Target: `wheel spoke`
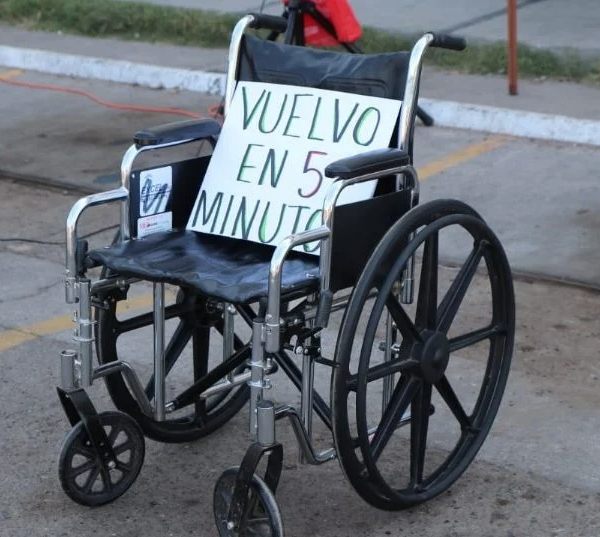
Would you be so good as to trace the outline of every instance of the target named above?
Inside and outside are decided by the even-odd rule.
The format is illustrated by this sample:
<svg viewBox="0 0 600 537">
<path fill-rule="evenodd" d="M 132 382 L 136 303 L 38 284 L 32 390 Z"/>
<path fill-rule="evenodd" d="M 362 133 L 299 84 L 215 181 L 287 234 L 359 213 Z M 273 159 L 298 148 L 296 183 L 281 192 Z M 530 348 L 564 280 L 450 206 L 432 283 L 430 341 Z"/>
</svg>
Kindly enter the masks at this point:
<svg viewBox="0 0 600 537">
<path fill-rule="evenodd" d="M 89 495 L 93 487 L 93 486 L 101 471 L 101 468 L 94 464 L 94 469 L 91 471 L 82 488 L 84 492 L 84 494 Z"/>
<path fill-rule="evenodd" d="M 438 233 L 436 232 L 426 239 L 422 261 L 421 274 L 415 321 L 416 327 L 418 331 L 425 329 L 435 330 L 437 325 L 438 262 Z"/>
<path fill-rule="evenodd" d="M 103 467 L 101 473 L 102 481 L 104 485 L 104 491 L 111 491 L 114 487 L 114 485 L 111 478 L 110 471 L 107 467 Z"/>
<path fill-rule="evenodd" d="M 113 448 L 113 452 L 115 456 L 115 457 L 129 450 L 133 452 L 132 443 L 128 441 L 127 441 Z"/>
<path fill-rule="evenodd" d="M 127 463 L 117 460 L 115 467 L 118 470 L 125 474 L 132 472 L 133 468 L 133 466 L 131 463 Z"/>
<path fill-rule="evenodd" d="M 447 377 L 445 375 L 434 385 L 459 423 L 462 431 L 472 427 L 472 421 L 470 417 L 468 417 L 465 411 Z"/>
<path fill-rule="evenodd" d="M 93 460 L 95 456 L 95 452 L 91 446 L 89 447 L 82 445 L 78 445 L 73 447 L 74 454 L 77 454 L 82 456 L 88 459 Z"/>
<path fill-rule="evenodd" d="M 412 320 L 398 301 L 395 296 L 389 293 L 386 303 L 387 308 L 404 340 L 408 340 L 410 342 L 418 342 L 422 341 L 421 337 Z"/>
<path fill-rule="evenodd" d="M 378 459 L 396 429 L 398 423 L 407 409 L 419 387 L 419 380 L 412 376 L 402 375 L 399 380 L 393 393 L 389 403 L 374 434 L 370 444 L 372 456 L 374 461 Z"/>
<path fill-rule="evenodd" d="M 419 486 L 423 480 L 424 467 L 431 401 L 432 387 L 429 382 L 422 380 L 417 394 L 414 398 L 411 405 L 411 435 L 410 448 L 411 452 L 410 467 L 410 486 L 414 488 Z"/>
<path fill-rule="evenodd" d="M 121 430 L 115 426 L 112 426 L 110 432 L 107 437 L 109 447 L 110 446 L 114 446 L 114 444 Z"/>
<path fill-rule="evenodd" d="M 369 369 L 366 375 L 366 382 L 371 382 L 394 374 L 400 372 L 406 372 L 410 369 L 419 364 L 415 360 L 403 358 L 401 358 L 376 365 Z M 358 374 L 353 374 L 348 376 L 347 385 L 349 391 L 356 391 L 358 379 Z"/>
<path fill-rule="evenodd" d="M 71 467 L 68 473 L 68 477 L 71 479 L 75 478 L 87 472 L 88 472 L 94 468 L 96 464 L 94 460 L 88 460 L 88 461 L 76 467 Z"/>
<path fill-rule="evenodd" d="M 459 350 L 478 343 L 497 335 L 505 333 L 505 329 L 500 326 L 490 326 L 453 338 L 449 340 L 450 348 L 450 352 L 455 352 Z"/>
<path fill-rule="evenodd" d="M 437 326 L 437 330 L 445 334 L 447 334 L 455 318 L 459 308 L 466 294 L 468 288 L 474 276 L 485 251 L 486 244 L 482 240 L 473 249 L 451 285 L 439 306 Z"/>
</svg>

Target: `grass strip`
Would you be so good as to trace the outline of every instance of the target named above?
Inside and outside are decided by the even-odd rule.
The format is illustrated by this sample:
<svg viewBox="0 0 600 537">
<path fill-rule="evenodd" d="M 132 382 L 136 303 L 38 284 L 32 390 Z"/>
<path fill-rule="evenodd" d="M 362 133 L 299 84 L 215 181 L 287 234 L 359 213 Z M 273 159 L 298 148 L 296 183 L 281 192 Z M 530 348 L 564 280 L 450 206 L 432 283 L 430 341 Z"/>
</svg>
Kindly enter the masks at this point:
<svg viewBox="0 0 600 537">
<path fill-rule="evenodd" d="M 232 29 L 242 14 L 224 14 L 208 11 L 194 10 L 116 0 L 0 0 L 0 22 L 33 30 L 56 31 L 94 37 L 116 37 L 121 39 L 214 48 L 227 47 Z M 600 84 L 600 58 L 584 58 L 575 53 L 558 53 L 519 45 L 519 72 L 522 77 L 542 77 Z M 494 43 L 473 43 L 462 53 L 434 49 L 427 54 L 426 63 L 435 67 L 471 74 L 506 74 L 507 52 L 504 42 Z M 366 27 L 358 45 L 366 52 L 373 53 L 409 49 L 416 38 Z"/>
</svg>

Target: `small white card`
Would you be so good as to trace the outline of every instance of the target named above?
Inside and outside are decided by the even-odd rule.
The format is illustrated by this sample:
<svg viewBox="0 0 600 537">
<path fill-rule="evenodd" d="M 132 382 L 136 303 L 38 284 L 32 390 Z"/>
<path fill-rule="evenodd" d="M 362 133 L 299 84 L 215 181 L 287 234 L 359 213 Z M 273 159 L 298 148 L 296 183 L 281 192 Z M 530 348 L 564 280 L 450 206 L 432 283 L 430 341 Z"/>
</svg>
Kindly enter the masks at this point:
<svg viewBox="0 0 600 537">
<path fill-rule="evenodd" d="M 141 238 L 160 231 L 168 231 L 172 229 L 172 212 L 169 211 L 153 215 L 151 215 L 139 218 L 137 222 L 137 237 Z"/>
<path fill-rule="evenodd" d="M 150 170 L 145 170 L 140 173 L 140 202 L 139 213 L 141 217 L 152 215 L 165 212 L 172 190 L 172 168 L 169 166 Z"/>
<path fill-rule="evenodd" d="M 287 236 L 322 225 L 322 212 L 324 196 L 333 180 L 324 176 L 325 166 L 338 159 L 389 146 L 401 105 L 400 101 L 313 88 L 251 82 L 239 82 L 215 149 L 187 225 L 187 229 L 268 244 L 277 245 Z M 374 182 L 351 186 L 342 193 L 338 204 L 350 203 L 372 197 L 375 186 Z M 314 244 L 303 250 L 318 254 Z"/>
</svg>

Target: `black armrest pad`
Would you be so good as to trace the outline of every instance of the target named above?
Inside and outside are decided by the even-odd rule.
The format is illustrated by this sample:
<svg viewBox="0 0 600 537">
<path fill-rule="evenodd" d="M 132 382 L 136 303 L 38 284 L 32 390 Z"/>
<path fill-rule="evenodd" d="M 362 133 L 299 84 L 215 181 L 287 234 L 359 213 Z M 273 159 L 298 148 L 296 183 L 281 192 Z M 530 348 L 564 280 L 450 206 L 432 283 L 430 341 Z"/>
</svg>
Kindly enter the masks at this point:
<svg viewBox="0 0 600 537">
<path fill-rule="evenodd" d="M 142 147 L 167 144 L 185 140 L 199 140 L 218 136 L 222 127 L 215 119 L 199 119 L 193 120 L 176 122 L 140 130 L 134 135 L 134 142 L 138 148 Z"/>
<path fill-rule="evenodd" d="M 374 150 L 361 154 L 341 159 L 328 165 L 325 170 L 325 175 L 330 178 L 338 177 L 341 179 L 348 179 L 368 174 L 380 172 L 390 169 L 405 166 L 410 164 L 410 156 L 406 151 L 398 149 L 387 148 Z"/>
</svg>

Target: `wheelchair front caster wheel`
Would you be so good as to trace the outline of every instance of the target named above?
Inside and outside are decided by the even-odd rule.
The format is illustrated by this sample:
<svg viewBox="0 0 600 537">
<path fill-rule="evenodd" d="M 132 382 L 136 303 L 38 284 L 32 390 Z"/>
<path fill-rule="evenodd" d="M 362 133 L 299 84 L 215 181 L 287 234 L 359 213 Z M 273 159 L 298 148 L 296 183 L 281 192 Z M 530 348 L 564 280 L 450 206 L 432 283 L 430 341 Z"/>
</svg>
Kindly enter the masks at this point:
<svg viewBox="0 0 600 537">
<path fill-rule="evenodd" d="M 103 461 L 92 445 L 83 421 L 76 424 L 65 436 L 59 453 L 59 478 L 61 486 L 66 494 L 77 503 L 88 506 L 98 506 L 111 502 L 126 492 L 136 479 L 143 464 L 145 452 L 145 444 L 143 432 L 135 420 L 127 414 L 117 411 L 101 412 L 97 417 L 107 436 L 109 446 L 112 450 L 116 460 L 108 462 Z"/>
<path fill-rule="evenodd" d="M 239 526 L 236 530 L 233 523 L 228 520 L 229 513 L 231 505 L 239 467 L 232 467 L 224 472 L 219 478 L 215 486 L 213 500 L 213 508 L 219 537 L 283 537 L 283 529 L 282 518 L 274 494 L 263 480 L 253 473 L 249 490 L 245 501 Z"/>
</svg>

